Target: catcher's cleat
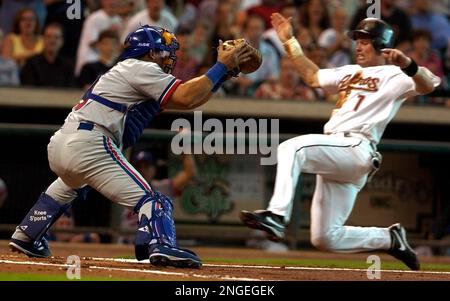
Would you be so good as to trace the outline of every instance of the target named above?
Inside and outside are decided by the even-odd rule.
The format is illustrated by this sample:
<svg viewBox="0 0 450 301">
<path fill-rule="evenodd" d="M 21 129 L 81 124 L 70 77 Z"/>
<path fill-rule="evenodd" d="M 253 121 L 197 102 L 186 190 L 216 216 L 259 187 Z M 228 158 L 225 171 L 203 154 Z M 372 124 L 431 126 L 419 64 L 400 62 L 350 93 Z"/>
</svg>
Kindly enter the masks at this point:
<svg viewBox="0 0 450 301">
<path fill-rule="evenodd" d="M 390 226 L 389 230 L 391 237 L 392 242 L 391 247 L 388 251 L 388 255 L 389 254 L 396 258 L 400 260 L 412 270 L 420 270 L 420 263 L 416 254 L 414 250 L 410 246 L 407 241 L 406 236 L 406 232 L 405 228 L 398 223 L 395 224 Z"/>
<path fill-rule="evenodd" d="M 203 265 L 200 259 L 194 252 L 186 249 L 174 248 L 164 244 L 154 244 L 149 246 L 149 254 L 150 263 L 155 266 L 171 266 L 179 268 L 199 268 Z"/>
<path fill-rule="evenodd" d="M 279 241 L 285 238 L 284 232 L 285 228 L 283 221 L 283 216 L 277 215 L 267 210 L 257 210 L 252 212 L 244 210 L 240 214 L 240 218 L 242 222 L 252 229 L 256 229 L 264 231 L 268 234 L 268 238 L 273 241 Z"/>
<path fill-rule="evenodd" d="M 44 258 L 50 257 L 52 254 L 48 246 L 48 242 L 45 238 L 41 238 L 41 240 L 33 242 L 26 242 L 19 240 L 15 239 L 11 239 L 9 246 L 12 252 L 16 252 L 23 253 L 29 257 Z"/>
</svg>

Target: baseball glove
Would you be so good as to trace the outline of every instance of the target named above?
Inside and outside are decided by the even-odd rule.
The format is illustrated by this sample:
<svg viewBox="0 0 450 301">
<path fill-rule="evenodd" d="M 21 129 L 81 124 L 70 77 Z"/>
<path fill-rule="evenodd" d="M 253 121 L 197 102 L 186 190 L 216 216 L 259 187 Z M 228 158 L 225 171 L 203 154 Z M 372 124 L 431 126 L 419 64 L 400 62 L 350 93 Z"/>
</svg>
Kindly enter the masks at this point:
<svg viewBox="0 0 450 301">
<path fill-rule="evenodd" d="M 236 39 L 234 40 L 228 40 L 223 43 L 223 45 L 225 50 L 236 47 L 237 46 L 242 43 L 246 43 L 246 47 L 249 47 L 251 51 L 251 59 L 247 61 L 240 64 L 239 65 L 240 72 L 241 72 L 246 74 L 254 72 L 261 66 L 262 62 L 262 56 L 260 52 L 260 51 L 253 47 L 243 39 Z"/>
</svg>

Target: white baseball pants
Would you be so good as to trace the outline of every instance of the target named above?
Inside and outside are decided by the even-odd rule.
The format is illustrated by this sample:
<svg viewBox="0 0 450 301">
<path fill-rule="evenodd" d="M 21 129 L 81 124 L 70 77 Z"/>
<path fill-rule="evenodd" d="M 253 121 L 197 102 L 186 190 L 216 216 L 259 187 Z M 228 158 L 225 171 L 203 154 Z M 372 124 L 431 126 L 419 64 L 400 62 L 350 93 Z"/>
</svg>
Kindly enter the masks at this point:
<svg viewBox="0 0 450 301">
<path fill-rule="evenodd" d="M 66 123 L 63 128 L 53 135 L 48 146 L 48 156 L 50 168 L 60 177 L 47 188 L 46 193 L 61 204 L 71 202 L 77 196 L 75 189 L 88 185 L 98 191 L 111 200 L 132 209 L 147 192 L 151 190 L 150 186 L 145 180 L 124 157 L 112 140 L 101 132 L 96 130 L 77 130 L 78 123 Z"/>
<path fill-rule="evenodd" d="M 332 135 L 309 135 L 301 136 L 285 141 L 279 145 L 277 154 L 278 162 L 274 193 L 267 209 L 276 214 L 284 216 L 286 224 L 289 220 L 291 215 L 294 193 L 301 172 L 316 174 L 317 178 L 311 209 L 311 242 L 316 248 L 337 252 L 358 252 L 382 249 L 389 249 L 391 244 L 390 234 L 388 228 L 344 226 L 344 225 L 353 208 L 358 193 L 366 183 L 368 173 L 371 171 L 372 148 L 368 140 L 354 137 L 347 137 L 342 134 Z"/>
</svg>

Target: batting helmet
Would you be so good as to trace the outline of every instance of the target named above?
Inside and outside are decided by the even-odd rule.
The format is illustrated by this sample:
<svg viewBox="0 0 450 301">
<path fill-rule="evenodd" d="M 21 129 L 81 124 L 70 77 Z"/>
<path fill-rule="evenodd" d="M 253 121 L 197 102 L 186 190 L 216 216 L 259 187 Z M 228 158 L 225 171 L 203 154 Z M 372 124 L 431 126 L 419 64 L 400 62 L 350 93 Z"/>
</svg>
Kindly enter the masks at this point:
<svg viewBox="0 0 450 301">
<path fill-rule="evenodd" d="M 179 48 L 178 41 L 173 33 L 163 28 L 156 26 L 143 25 L 133 32 L 128 35 L 124 42 L 125 47 L 119 59 L 121 61 L 130 58 L 135 58 L 140 57 L 152 51 L 162 52 L 164 58 L 163 67 L 164 72 L 171 73 L 176 63 L 177 58 L 176 56 L 176 52 Z"/>
<path fill-rule="evenodd" d="M 371 38 L 373 46 L 377 52 L 384 48 L 392 48 L 394 45 L 394 32 L 391 26 L 382 20 L 375 18 L 367 18 L 358 23 L 356 30 L 348 32 L 348 36 L 352 39 L 355 40 L 359 38 Z"/>
</svg>

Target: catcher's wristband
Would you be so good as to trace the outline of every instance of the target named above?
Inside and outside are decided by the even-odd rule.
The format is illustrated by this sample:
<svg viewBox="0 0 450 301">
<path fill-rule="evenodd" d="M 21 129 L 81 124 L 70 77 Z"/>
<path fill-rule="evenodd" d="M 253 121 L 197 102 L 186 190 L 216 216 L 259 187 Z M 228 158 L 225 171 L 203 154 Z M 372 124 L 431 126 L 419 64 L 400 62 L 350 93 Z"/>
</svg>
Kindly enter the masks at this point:
<svg viewBox="0 0 450 301">
<path fill-rule="evenodd" d="M 227 72 L 227 68 L 224 64 L 220 62 L 216 62 L 216 64 L 211 67 L 205 74 L 205 76 L 209 78 L 211 81 L 214 89 L 219 82 L 220 82 L 222 78 Z"/>
<path fill-rule="evenodd" d="M 227 75 L 225 75 L 227 74 L 223 75 L 221 79 L 214 85 L 211 91 L 214 93 L 217 92 L 222 85 L 227 79 Z"/>
<path fill-rule="evenodd" d="M 283 46 L 289 58 L 295 58 L 304 55 L 302 48 L 298 41 L 295 37 L 290 38 L 290 39 L 283 43 Z"/>
<path fill-rule="evenodd" d="M 411 58 L 411 63 L 405 68 L 401 69 L 404 73 L 410 77 L 412 77 L 416 75 L 418 71 L 418 66 L 416 62 Z"/>
</svg>

